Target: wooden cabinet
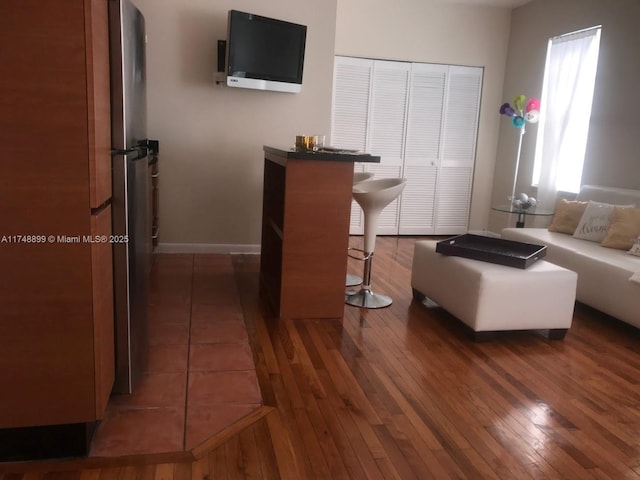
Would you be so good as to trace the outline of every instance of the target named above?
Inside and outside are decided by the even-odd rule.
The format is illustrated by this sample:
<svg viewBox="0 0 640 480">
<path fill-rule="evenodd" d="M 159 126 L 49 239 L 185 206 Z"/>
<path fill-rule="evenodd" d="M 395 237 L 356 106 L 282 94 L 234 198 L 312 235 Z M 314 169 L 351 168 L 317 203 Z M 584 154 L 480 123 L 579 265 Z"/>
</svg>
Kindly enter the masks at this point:
<svg viewBox="0 0 640 480">
<path fill-rule="evenodd" d="M 94 422 L 102 417 L 114 380 L 113 337 L 113 292 L 110 197 L 111 193 L 110 120 L 107 1 L 103 0 L 4 0 L 0 4 L 0 56 L 3 70 L 0 76 L 0 183 L 0 319 L 0 429 Z"/>
<path fill-rule="evenodd" d="M 379 162 L 379 157 L 350 155 L 305 153 L 286 151 L 265 147 L 265 156 L 261 256 L 261 285 L 280 318 L 341 318 L 344 311 L 344 297 L 347 260 L 349 220 L 353 178 L 353 163 L 356 159 L 367 162 Z"/>
</svg>

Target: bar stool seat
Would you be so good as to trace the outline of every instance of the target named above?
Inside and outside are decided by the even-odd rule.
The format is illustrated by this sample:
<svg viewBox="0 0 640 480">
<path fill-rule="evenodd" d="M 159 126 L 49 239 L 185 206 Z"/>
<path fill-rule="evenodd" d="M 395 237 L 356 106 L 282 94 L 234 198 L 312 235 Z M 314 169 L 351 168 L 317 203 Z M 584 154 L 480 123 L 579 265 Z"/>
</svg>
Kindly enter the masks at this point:
<svg viewBox="0 0 640 480">
<path fill-rule="evenodd" d="M 406 184 L 406 178 L 386 178 L 364 181 L 353 186 L 353 197 L 363 210 L 364 216 L 364 246 L 363 251 L 364 267 L 363 282 L 361 287 L 354 295 L 348 295 L 345 301 L 349 305 L 365 308 L 383 308 L 392 304 L 392 300 L 389 296 L 373 293 L 371 287 L 371 268 L 375 247 L 376 235 L 379 217 L 382 210 L 386 207 L 401 194 Z"/>
<path fill-rule="evenodd" d="M 361 182 L 368 180 L 375 175 L 373 172 L 354 172 L 353 186 Z M 346 287 L 354 287 L 360 285 L 362 282 L 362 278 L 356 275 L 351 274 L 347 273 L 345 283 Z M 353 293 L 352 291 L 347 294 Z"/>
<path fill-rule="evenodd" d="M 360 182 L 368 180 L 374 176 L 374 172 L 354 172 L 353 186 Z"/>
</svg>

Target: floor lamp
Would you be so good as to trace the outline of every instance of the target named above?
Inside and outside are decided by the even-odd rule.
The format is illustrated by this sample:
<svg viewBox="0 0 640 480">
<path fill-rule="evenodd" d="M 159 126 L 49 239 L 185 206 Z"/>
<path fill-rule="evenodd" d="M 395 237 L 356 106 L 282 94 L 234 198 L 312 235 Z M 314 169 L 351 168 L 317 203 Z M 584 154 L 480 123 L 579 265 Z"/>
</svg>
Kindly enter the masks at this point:
<svg viewBox="0 0 640 480">
<path fill-rule="evenodd" d="M 540 100 L 531 97 L 527 102 L 525 95 L 518 95 L 513 100 L 513 106 L 508 102 L 501 105 L 499 110 L 500 114 L 511 118 L 511 125 L 519 130 L 519 137 L 516 158 L 516 163 L 510 199 L 511 207 L 522 210 L 535 206 L 536 202 L 535 198 L 526 196 L 526 194 L 520 194 L 516 199 L 516 187 L 522 146 L 526 123 L 537 123 L 539 119 Z"/>
<path fill-rule="evenodd" d="M 509 200 L 512 206 L 515 206 L 514 203 L 516 199 L 515 195 L 516 191 L 516 187 L 519 168 L 520 158 L 523 139 L 525 133 L 525 128 L 524 126 L 519 129 L 519 138 L 516 157 L 515 171 L 514 174 L 513 183 Z"/>
</svg>

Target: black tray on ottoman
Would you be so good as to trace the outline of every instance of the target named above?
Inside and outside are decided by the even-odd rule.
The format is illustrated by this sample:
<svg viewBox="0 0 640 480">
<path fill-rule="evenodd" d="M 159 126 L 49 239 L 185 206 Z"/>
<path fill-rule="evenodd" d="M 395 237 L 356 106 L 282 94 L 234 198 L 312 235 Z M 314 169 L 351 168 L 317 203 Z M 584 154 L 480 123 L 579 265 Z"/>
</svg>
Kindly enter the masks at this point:
<svg viewBox="0 0 640 480">
<path fill-rule="evenodd" d="M 443 254 L 464 257 L 517 268 L 525 269 L 546 255 L 547 246 L 545 246 L 471 234 L 464 234 L 441 241 L 436 244 L 436 251 Z"/>
</svg>

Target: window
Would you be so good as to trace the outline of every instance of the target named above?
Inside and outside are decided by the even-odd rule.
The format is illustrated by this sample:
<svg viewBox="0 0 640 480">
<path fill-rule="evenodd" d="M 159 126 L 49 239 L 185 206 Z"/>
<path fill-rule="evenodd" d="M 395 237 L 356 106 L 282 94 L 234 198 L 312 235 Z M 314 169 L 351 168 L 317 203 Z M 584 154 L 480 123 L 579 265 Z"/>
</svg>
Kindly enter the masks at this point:
<svg viewBox="0 0 640 480">
<path fill-rule="evenodd" d="M 545 191 L 554 196 L 556 191 L 571 192 L 575 193 L 579 191 L 586 148 L 598 59 L 601 27 L 599 26 L 549 39 L 541 100 L 541 109 L 537 135 L 533 177 L 533 184 L 538 186 L 538 197 L 543 196 Z"/>
</svg>

